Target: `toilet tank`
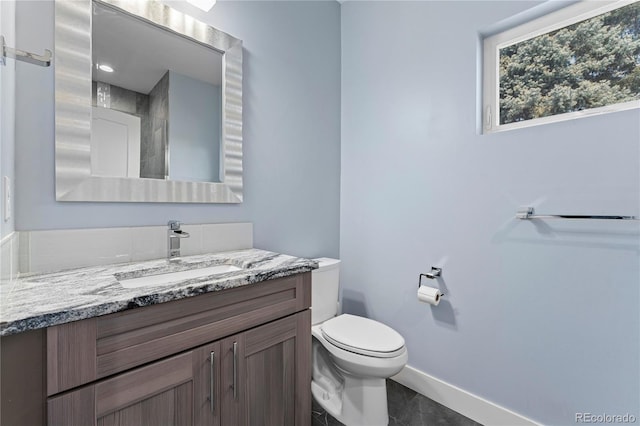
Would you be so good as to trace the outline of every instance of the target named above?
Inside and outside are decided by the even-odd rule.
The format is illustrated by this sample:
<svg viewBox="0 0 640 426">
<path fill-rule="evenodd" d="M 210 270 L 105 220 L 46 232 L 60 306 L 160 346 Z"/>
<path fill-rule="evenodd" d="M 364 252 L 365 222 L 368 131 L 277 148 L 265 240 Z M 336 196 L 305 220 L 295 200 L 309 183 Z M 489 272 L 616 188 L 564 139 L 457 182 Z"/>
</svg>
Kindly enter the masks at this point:
<svg viewBox="0 0 640 426">
<path fill-rule="evenodd" d="M 340 260 L 328 258 L 319 258 L 314 260 L 318 261 L 319 265 L 318 269 L 312 271 L 312 324 L 314 325 L 325 321 L 337 315 L 338 307 L 339 281 L 339 270 Z"/>
</svg>

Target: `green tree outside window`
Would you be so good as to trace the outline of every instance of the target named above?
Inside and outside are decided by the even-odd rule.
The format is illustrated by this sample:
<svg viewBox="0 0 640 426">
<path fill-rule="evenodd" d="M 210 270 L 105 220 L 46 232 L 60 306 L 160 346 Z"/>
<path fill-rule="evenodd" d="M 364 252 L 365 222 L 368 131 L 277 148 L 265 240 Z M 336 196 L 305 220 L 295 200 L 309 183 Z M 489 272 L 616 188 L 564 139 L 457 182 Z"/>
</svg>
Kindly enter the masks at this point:
<svg viewBox="0 0 640 426">
<path fill-rule="evenodd" d="M 588 109 L 640 99 L 640 2 L 629 5 L 558 30 L 529 39 L 500 49 L 500 124 L 504 124 Z"/>
</svg>

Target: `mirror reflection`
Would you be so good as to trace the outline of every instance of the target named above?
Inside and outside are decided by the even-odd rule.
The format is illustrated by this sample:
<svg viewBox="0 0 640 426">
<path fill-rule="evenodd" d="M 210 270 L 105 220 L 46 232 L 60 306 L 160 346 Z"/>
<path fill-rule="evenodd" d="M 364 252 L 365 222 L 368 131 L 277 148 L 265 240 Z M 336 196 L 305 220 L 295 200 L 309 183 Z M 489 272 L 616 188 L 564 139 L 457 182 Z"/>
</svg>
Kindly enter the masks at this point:
<svg viewBox="0 0 640 426">
<path fill-rule="evenodd" d="M 209 47 L 102 4 L 94 3 L 92 29 L 92 109 L 91 132 L 91 174 L 95 176 L 146 178 L 201 182 L 221 182 L 222 98 L 222 54 Z"/>
</svg>

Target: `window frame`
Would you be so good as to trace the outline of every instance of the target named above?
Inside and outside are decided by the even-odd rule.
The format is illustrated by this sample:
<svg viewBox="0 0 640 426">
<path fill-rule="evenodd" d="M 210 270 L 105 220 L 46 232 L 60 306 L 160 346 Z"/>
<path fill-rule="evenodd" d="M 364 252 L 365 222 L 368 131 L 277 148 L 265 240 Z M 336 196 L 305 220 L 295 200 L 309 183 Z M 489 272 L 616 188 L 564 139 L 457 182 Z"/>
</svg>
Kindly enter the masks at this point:
<svg viewBox="0 0 640 426">
<path fill-rule="evenodd" d="M 571 25 L 625 6 L 638 2 L 638 0 L 622 0 L 588 1 L 584 0 L 512 28 L 484 38 L 483 43 L 483 96 L 482 125 L 483 133 L 490 133 L 539 125 L 544 124 L 569 120 L 612 112 L 627 110 L 640 107 L 640 100 L 635 100 L 588 109 L 504 124 L 499 124 L 499 50 L 507 46 L 527 40 Z"/>
</svg>

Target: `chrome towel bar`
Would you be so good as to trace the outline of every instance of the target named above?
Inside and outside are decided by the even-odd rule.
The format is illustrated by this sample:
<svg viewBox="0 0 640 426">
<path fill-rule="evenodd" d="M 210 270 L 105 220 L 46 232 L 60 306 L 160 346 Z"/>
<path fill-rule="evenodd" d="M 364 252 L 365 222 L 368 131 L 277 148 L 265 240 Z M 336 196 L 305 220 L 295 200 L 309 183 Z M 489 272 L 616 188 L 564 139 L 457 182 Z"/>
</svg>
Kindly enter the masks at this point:
<svg viewBox="0 0 640 426">
<path fill-rule="evenodd" d="M 0 36 L 0 64 L 4 65 L 7 57 L 16 59 L 25 62 L 45 67 L 51 66 L 52 52 L 46 48 L 44 56 L 39 55 L 8 47 L 5 43 L 4 36 Z"/>
<path fill-rule="evenodd" d="M 539 214 L 535 214 L 535 211 L 533 207 L 528 207 L 524 208 L 516 212 L 516 218 L 524 220 L 539 219 L 586 219 L 609 220 L 637 220 L 639 219 L 635 216 L 601 215 L 559 215 Z"/>
</svg>

